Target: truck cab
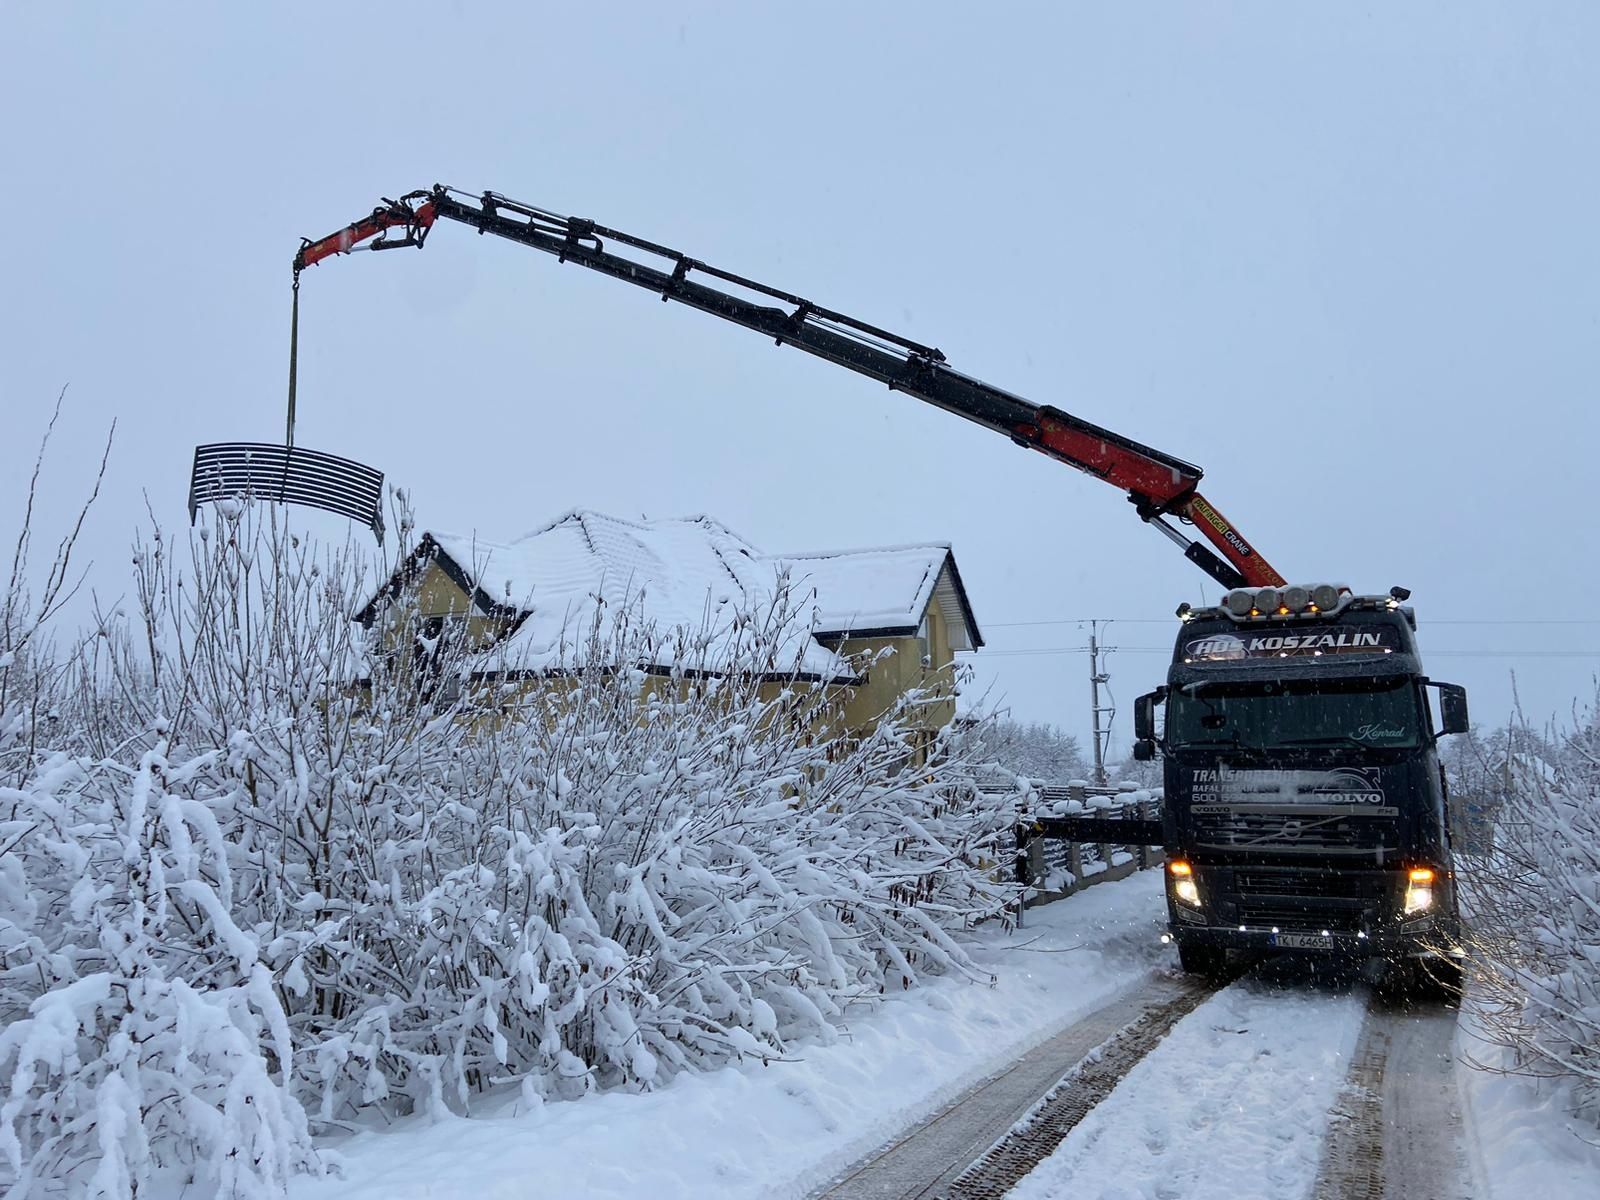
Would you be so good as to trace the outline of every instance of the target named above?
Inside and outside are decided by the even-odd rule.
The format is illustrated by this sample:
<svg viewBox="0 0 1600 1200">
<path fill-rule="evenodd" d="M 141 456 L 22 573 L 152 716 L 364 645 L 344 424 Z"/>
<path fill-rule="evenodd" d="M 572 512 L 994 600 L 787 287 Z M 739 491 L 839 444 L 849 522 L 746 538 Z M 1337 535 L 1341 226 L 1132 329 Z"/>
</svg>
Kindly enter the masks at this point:
<svg viewBox="0 0 1600 1200">
<path fill-rule="evenodd" d="M 1420 973 L 1446 989 L 1458 988 L 1463 956 L 1438 739 L 1468 729 L 1465 691 L 1427 678 L 1418 656 L 1409 593 L 1398 587 L 1385 596 L 1360 596 L 1339 584 L 1232 590 L 1216 608 L 1179 607 L 1180 624 L 1166 685 L 1136 702 L 1136 757 L 1163 759 L 1168 930 L 1186 971 L 1216 972 L 1231 949 L 1384 959 L 1403 971 Z"/>
</svg>

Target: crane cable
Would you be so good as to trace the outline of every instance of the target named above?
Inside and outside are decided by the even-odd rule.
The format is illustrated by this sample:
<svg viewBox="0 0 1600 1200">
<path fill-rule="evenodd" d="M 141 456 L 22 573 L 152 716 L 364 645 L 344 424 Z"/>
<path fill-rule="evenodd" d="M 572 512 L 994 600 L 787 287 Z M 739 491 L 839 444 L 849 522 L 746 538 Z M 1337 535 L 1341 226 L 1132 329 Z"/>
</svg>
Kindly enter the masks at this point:
<svg viewBox="0 0 1600 1200">
<path fill-rule="evenodd" d="M 296 407 L 298 321 L 298 308 L 300 284 L 300 271 L 297 267 L 293 272 L 291 326 L 285 447 L 293 448 Z"/>
</svg>

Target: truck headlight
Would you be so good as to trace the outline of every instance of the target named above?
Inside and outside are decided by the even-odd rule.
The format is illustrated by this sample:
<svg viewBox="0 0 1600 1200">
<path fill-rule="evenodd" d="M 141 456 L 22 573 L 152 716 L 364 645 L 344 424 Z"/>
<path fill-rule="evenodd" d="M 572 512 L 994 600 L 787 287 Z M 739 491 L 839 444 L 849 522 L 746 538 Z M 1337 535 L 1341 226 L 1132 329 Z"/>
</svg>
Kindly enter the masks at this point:
<svg viewBox="0 0 1600 1200">
<path fill-rule="evenodd" d="M 1436 873 L 1429 867 L 1412 868 L 1408 874 L 1408 883 L 1405 895 L 1403 913 L 1407 917 L 1416 916 L 1429 910 L 1433 903 L 1433 885 Z"/>
<path fill-rule="evenodd" d="M 1182 903 L 1198 910 L 1202 905 L 1196 882 L 1193 877 L 1193 870 L 1190 864 L 1182 860 L 1174 860 L 1168 863 L 1168 873 L 1174 897 Z"/>
</svg>

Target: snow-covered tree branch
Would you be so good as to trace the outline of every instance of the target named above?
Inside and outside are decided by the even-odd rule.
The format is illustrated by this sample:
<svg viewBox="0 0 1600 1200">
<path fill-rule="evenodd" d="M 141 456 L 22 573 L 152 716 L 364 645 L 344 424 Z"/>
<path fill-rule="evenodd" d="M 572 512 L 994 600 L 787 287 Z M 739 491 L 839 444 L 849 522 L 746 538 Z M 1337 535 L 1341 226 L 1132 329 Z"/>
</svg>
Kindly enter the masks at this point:
<svg viewBox="0 0 1600 1200">
<path fill-rule="evenodd" d="M 1570 1106 L 1588 1120 L 1600 1126 L 1600 723 L 1599 705 L 1577 718 L 1566 737 L 1499 739 L 1505 750 L 1493 773 L 1504 794 L 1491 856 L 1467 861 L 1482 1024 L 1489 1036 L 1511 1050 L 1517 1070 L 1554 1080 L 1570 1090 Z"/>
</svg>

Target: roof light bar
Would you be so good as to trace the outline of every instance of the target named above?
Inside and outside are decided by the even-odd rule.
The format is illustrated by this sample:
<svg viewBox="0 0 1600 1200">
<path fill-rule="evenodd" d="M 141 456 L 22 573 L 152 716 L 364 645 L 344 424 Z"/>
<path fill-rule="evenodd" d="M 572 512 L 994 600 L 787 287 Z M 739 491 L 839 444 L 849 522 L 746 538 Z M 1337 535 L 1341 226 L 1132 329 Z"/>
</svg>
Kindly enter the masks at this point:
<svg viewBox="0 0 1600 1200">
<path fill-rule="evenodd" d="M 1204 609 L 1184 605 L 1180 610 L 1180 619 L 1188 621 L 1204 615 L 1224 614 L 1237 621 L 1261 621 L 1290 618 L 1304 619 L 1330 616 L 1355 603 L 1368 607 L 1397 607 L 1399 602 L 1391 597 L 1377 596 L 1357 597 L 1347 585 L 1329 583 L 1287 585 L 1282 588 L 1239 588 L 1227 592 L 1218 606 Z"/>
</svg>

